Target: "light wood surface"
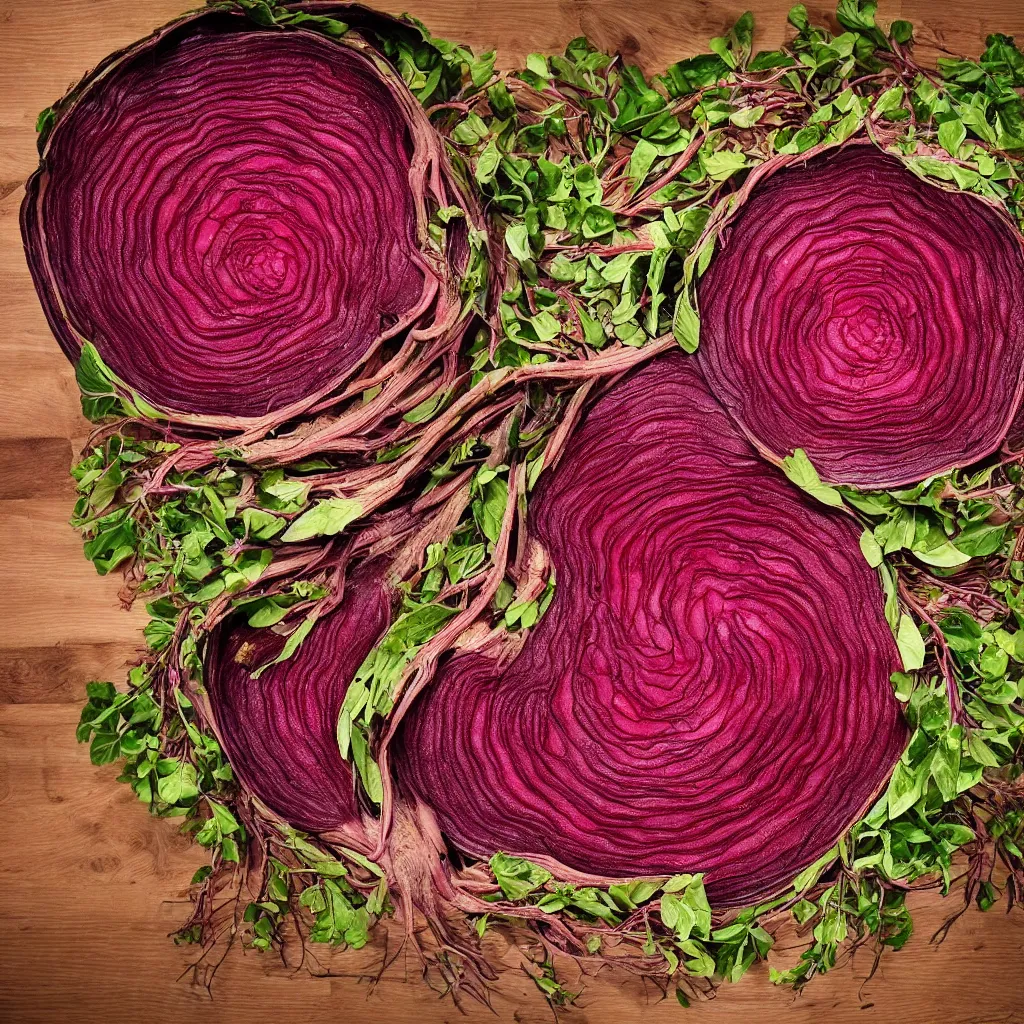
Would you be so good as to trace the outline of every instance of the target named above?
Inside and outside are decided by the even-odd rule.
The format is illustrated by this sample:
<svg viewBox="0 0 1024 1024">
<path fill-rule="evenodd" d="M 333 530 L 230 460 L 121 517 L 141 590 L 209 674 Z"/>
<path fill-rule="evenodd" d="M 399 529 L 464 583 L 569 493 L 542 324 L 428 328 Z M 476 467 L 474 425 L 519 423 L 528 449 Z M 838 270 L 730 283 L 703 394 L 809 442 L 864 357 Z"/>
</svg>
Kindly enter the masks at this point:
<svg viewBox="0 0 1024 1024">
<path fill-rule="evenodd" d="M 49 333 L 24 264 L 17 220 L 25 179 L 35 164 L 35 115 L 101 58 L 179 13 L 187 0 L 0 0 L 0 613 L 0 1020 L 13 1022 L 110 1021 L 160 1023 L 195 1018 L 223 1021 L 487 1021 L 495 1015 L 470 1003 L 467 1017 L 421 984 L 415 960 L 399 961 L 376 987 L 354 977 L 312 978 L 264 955 L 236 952 L 223 964 L 210 995 L 178 978 L 190 955 L 166 937 L 184 917 L 183 887 L 205 856 L 178 835 L 174 823 L 150 818 L 126 788 L 114 783 L 114 767 L 94 768 L 73 735 L 87 679 L 122 679 L 124 664 L 138 644 L 144 612 L 118 609 L 118 580 L 97 578 L 66 523 L 74 497 L 67 471 L 86 436 L 72 373 Z M 566 1020 L 608 1022 L 745 1019 L 793 1022 L 891 1020 L 912 1024 L 1024 1022 L 1024 912 L 968 913 L 938 948 L 928 940 L 957 902 L 923 895 L 914 899 L 916 934 L 904 952 L 887 955 L 869 982 L 870 951 L 815 983 L 800 997 L 772 988 L 762 965 L 711 1002 L 686 1011 L 635 980 L 607 975 L 592 981 Z M 553 51 L 581 32 L 653 70 L 700 49 L 745 9 L 741 0 L 506 0 L 410 0 L 408 7 L 437 33 L 483 49 L 498 46 L 505 65 L 532 51 Z M 911 19 L 934 45 L 976 55 L 990 30 L 1024 36 L 1024 4 L 1011 0 L 936 2 L 883 3 L 882 17 Z M 524 974 L 509 968 L 496 988 L 493 1006 L 500 1020 L 551 1021 L 552 1014 Z M 773 47 L 782 40 L 788 0 L 756 1 L 759 47 Z M 376 965 L 380 949 L 334 959 L 333 970 L 355 974 Z M 794 946 L 794 936 L 783 934 L 780 947 Z"/>
</svg>

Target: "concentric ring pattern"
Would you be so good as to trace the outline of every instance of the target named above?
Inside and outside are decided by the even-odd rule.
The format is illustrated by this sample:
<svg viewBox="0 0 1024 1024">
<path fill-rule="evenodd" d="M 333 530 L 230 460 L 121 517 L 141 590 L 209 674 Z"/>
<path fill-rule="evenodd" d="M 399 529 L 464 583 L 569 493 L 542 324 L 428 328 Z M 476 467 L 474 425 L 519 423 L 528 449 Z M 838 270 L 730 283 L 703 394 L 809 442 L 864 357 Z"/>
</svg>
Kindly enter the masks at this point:
<svg viewBox="0 0 1024 1024">
<path fill-rule="evenodd" d="M 1022 403 L 1013 422 L 1012 422 L 1007 434 L 1006 447 L 1010 452 L 1019 453 L 1024 453 L 1024 403 Z"/>
<path fill-rule="evenodd" d="M 364 573 L 349 581 L 342 603 L 312 630 L 293 656 L 254 677 L 251 671 L 275 658 L 283 645 L 282 638 L 268 629 L 226 622 L 212 634 L 206 656 L 206 690 L 219 737 L 236 775 L 247 788 L 290 825 L 312 832 L 327 831 L 358 818 L 351 765 L 341 757 L 336 738 L 337 719 L 350 681 L 364 658 L 386 629 L 390 619 L 390 597 L 377 576 Z"/>
<path fill-rule="evenodd" d="M 905 727 L 888 678 L 901 664 L 883 613 L 879 581 L 859 552 L 857 528 L 807 500 L 750 448 L 709 393 L 693 361 L 680 353 L 647 365 L 598 401 L 530 508 L 531 529 L 549 551 L 558 578 L 554 601 L 517 658 L 504 668 L 479 653 L 454 658 L 408 715 L 395 766 L 402 787 L 435 811 L 442 828 L 458 848 L 479 857 L 501 850 L 604 878 L 705 870 L 708 893 L 720 905 L 739 905 L 774 891 L 829 848 L 885 784 L 906 742 Z"/>
<path fill-rule="evenodd" d="M 857 144 L 780 171 L 759 183 L 722 236 L 722 245 L 699 284 L 701 336 L 698 358 L 711 389 L 764 454 L 776 461 L 801 446 L 827 481 L 871 488 L 907 484 L 973 462 L 999 448 L 1020 398 L 1024 368 L 1024 252 L 1017 234 L 997 211 L 975 197 L 933 187 L 871 145 Z"/>
<path fill-rule="evenodd" d="M 410 180 L 412 144 L 404 113 L 371 60 L 351 48 L 308 31 L 217 30 L 208 22 L 141 48 L 96 81 L 59 121 L 47 145 L 42 174 L 32 181 L 24 222 L 39 236 L 26 240 L 34 276 L 54 331 L 69 357 L 76 360 L 83 339 L 93 341 L 111 368 L 157 407 L 190 413 L 256 416 L 286 405 L 316 391 L 356 363 L 383 331 L 419 303 L 427 281 L 416 243 L 416 215 Z"/>
</svg>

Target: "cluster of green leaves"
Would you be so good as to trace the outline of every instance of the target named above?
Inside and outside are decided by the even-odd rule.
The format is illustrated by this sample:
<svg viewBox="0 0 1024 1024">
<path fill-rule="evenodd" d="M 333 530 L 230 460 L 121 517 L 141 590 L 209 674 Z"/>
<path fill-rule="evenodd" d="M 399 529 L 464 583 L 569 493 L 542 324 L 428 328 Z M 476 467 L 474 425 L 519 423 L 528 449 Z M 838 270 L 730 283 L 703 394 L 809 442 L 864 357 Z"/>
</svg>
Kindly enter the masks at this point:
<svg viewBox="0 0 1024 1024">
<path fill-rule="evenodd" d="M 311 844 L 302 833 L 283 828 L 285 850 L 298 863 L 290 865 L 275 857 L 268 857 L 265 878 L 259 898 L 246 906 L 243 919 L 249 926 L 248 945 L 265 952 L 279 939 L 282 926 L 287 916 L 303 908 L 312 916 L 307 937 L 312 942 L 357 949 L 367 945 L 374 920 L 389 909 L 387 883 L 379 867 L 354 851 L 346 850 L 345 855 L 379 880 L 368 896 L 350 884 L 349 869 L 343 861 Z M 311 884 L 295 886 L 295 880 L 315 875 Z"/>
<path fill-rule="evenodd" d="M 376 718 L 388 716 L 393 706 L 396 688 L 417 652 L 459 611 L 459 604 L 441 598 L 443 586 L 455 586 L 485 571 L 499 535 L 508 497 L 508 466 L 479 465 L 472 479 L 469 508 L 459 527 L 442 542 L 429 545 L 417 577 L 401 585 L 402 602 L 386 634 L 365 659 L 348 688 L 338 721 L 337 736 L 342 756 L 353 760 L 366 793 L 378 804 L 382 798 L 382 777 L 370 749 L 370 728 Z M 441 464 L 431 483 L 438 482 L 462 459 L 457 452 Z M 473 438 L 462 456 L 467 457 L 479 447 Z"/>
<path fill-rule="evenodd" d="M 183 831 L 192 834 L 196 842 L 209 850 L 218 864 L 238 863 L 247 836 L 230 808 L 234 793 L 234 775 L 216 739 L 197 728 L 193 704 L 180 692 L 175 694 L 175 705 L 162 708 L 152 695 L 153 665 L 140 665 L 129 672 L 129 690 L 120 693 L 110 682 L 91 682 L 87 684 L 88 701 L 82 712 L 76 734 L 78 741 L 90 743 L 90 761 L 99 766 L 123 759 L 119 781 L 128 784 L 151 813 L 162 817 L 185 817 Z M 213 871 L 209 864 L 198 871 L 192 882 L 200 883 Z M 183 935 L 184 940 L 198 940 L 199 935 Z"/>
<path fill-rule="evenodd" d="M 983 625 L 963 609 L 951 609 L 940 622 L 944 641 L 955 656 L 953 684 L 961 691 L 970 722 L 953 722 L 943 681 L 897 672 L 893 679 L 897 697 L 904 702 L 912 737 L 883 794 L 865 818 L 831 851 L 794 883 L 794 894 L 811 885 L 829 864 L 839 858 L 842 876 L 813 902 L 802 898 L 792 910 L 800 925 L 816 918 L 814 941 L 792 970 L 772 973 L 775 981 L 799 986 L 834 965 L 837 950 L 849 934 L 874 934 L 883 945 L 899 949 L 911 935 L 912 923 L 901 887 L 927 876 L 940 875 L 948 892 L 953 858 L 957 851 L 979 838 L 975 822 L 960 799 L 980 784 L 987 769 L 1012 782 L 1024 769 L 1024 620 L 1020 597 L 1024 563 L 1013 562 L 1008 578 L 991 581 L 990 589 L 1007 597 L 1006 616 Z M 1012 810 L 1006 817 L 992 817 L 984 823 L 988 837 L 1000 843 L 1008 863 L 1024 866 L 1019 843 L 1021 816 Z M 999 896 L 990 879 L 982 885 L 977 902 L 987 910 Z"/>
<path fill-rule="evenodd" d="M 300 867 L 288 869 L 290 874 L 302 876 L 312 873 L 317 879 L 300 890 L 297 902 L 312 914 L 314 919 L 309 938 L 314 942 L 360 948 L 369 941 L 369 930 L 374 919 L 390 911 L 387 882 L 380 868 L 356 851 L 346 849 L 341 852 L 350 863 L 358 865 L 379 880 L 367 897 L 349 882 L 350 870 L 342 860 L 314 846 L 300 833 L 289 831 L 287 838 L 288 847 L 294 851 L 301 863 Z"/>
<path fill-rule="evenodd" d="M 321 32 L 326 35 L 337 38 L 342 36 L 348 31 L 349 25 L 337 19 L 321 15 L 315 15 L 305 11 L 294 11 L 285 6 L 266 0 L 233 0 L 226 2 L 219 0 L 211 0 L 208 6 L 219 9 L 244 11 L 254 23 L 263 27 L 298 27 Z"/>
<path fill-rule="evenodd" d="M 925 656 L 924 638 L 913 618 L 901 608 L 897 587 L 897 569 L 910 558 L 924 565 L 937 581 L 958 571 L 973 559 L 995 556 L 1010 557 L 1016 538 L 1013 519 L 997 506 L 993 494 L 1001 490 L 1008 494 L 1020 484 L 1020 467 L 1009 467 L 1000 486 L 993 486 L 993 478 L 1002 468 L 991 459 L 987 465 L 925 480 L 910 488 L 866 492 L 850 487 L 834 487 L 824 483 L 802 448 L 782 460 L 782 468 L 788 479 L 817 500 L 832 507 L 850 506 L 866 525 L 860 539 L 860 548 L 868 564 L 879 570 L 886 595 L 885 613 L 896 637 L 906 671 L 922 668 Z"/>
<path fill-rule="evenodd" d="M 817 874 L 838 856 L 842 866 L 840 878 L 813 901 L 803 898 L 793 906 L 794 917 L 802 925 L 814 919 L 813 940 L 796 966 L 786 971 L 771 970 L 773 982 L 798 986 L 834 966 L 839 948 L 850 935 L 875 935 L 883 946 L 900 949 L 914 929 L 902 887 L 920 878 L 940 874 L 948 892 L 952 861 L 956 852 L 979 837 L 955 801 L 979 783 L 986 768 L 1003 769 L 1012 778 L 1020 774 L 1024 738 L 1021 710 L 974 695 L 968 705 L 978 724 L 968 727 L 952 722 L 943 686 L 934 680 L 925 683 L 897 673 L 897 695 L 908 702 L 907 717 L 914 732 L 885 793 L 869 813 L 807 876 L 794 882 L 796 894 L 816 880 Z M 1015 812 L 986 822 L 987 834 L 997 841 L 1009 833 L 1004 855 L 1024 865 L 1019 844 L 1021 815 Z M 986 880 L 979 891 L 978 904 L 987 910 L 999 896 L 991 880 Z M 994 639 L 980 644 L 971 652 L 978 660 Z M 1021 684 L 1012 685 L 1016 695 Z"/>
<path fill-rule="evenodd" d="M 445 102 L 458 95 L 464 96 L 483 87 L 494 75 L 495 50 L 476 56 L 471 49 L 433 36 L 424 24 L 406 14 L 400 22 L 387 20 L 387 15 L 380 15 L 386 22 L 378 40 L 382 51 L 421 103 L 426 106 Z M 301 28 L 320 32 L 330 37 L 339 38 L 347 35 L 350 25 L 335 18 L 297 10 L 266 0 L 209 0 L 209 7 L 242 10 L 257 24 L 264 27 Z"/>
<path fill-rule="evenodd" d="M 989 483 L 995 468 L 990 466 L 971 474 L 958 474 L 925 481 L 910 489 L 865 493 L 841 487 L 844 500 L 858 512 L 867 525 L 860 542 L 865 559 L 880 571 L 886 594 L 886 615 L 894 631 L 907 670 L 919 669 L 924 665 L 925 646 L 913 619 L 900 607 L 897 594 L 897 567 L 911 559 L 924 564 L 936 579 L 951 575 L 972 559 L 1000 555 L 1007 557 L 1016 538 L 1010 522 L 1001 519 L 993 501 L 969 496 Z"/>
<path fill-rule="evenodd" d="M 586 939 L 586 950 L 593 956 L 602 952 L 603 934 L 614 930 L 617 936 L 632 940 L 648 957 L 663 956 L 667 974 L 737 981 L 756 960 L 765 959 L 774 942 L 758 920 L 786 900 L 779 899 L 740 911 L 729 924 L 719 928 L 712 927 L 712 913 L 701 874 L 682 874 L 660 879 L 640 879 L 603 888 L 560 883 L 544 868 L 524 859 L 497 852 L 488 862 L 499 890 L 485 899 L 534 906 L 548 914 L 560 914 L 592 930 Z M 477 930 L 482 935 L 492 914 L 478 918 Z"/>
<path fill-rule="evenodd" d="M 386 716 L 393 707 L 395 690 L 405 669 L 422 646 L 434 636 L 458 611 L 457 607 L 438 602 L 421 602 L 406 591 L 401 606 L 386 634 L 363 662 L 349 686 L 338 718 L 337 739 L 342 756 L 354 762 L 365 792 L 376 804 L 381 802 L 383 794 L 381 774 L 370 748 L 370 727 L 376 718 Z"/>
<path fill-rule="evenodd" d="M 991 581 L 990 588 L 1002 594 L 1008 609 L 1007 619 L 982 623 L 962 609 L 952 609 L 938 622 L 944 641 L 952 655 L 955 673 L 960 681 L 965 697 L 965 709 L 977 726 L 971 729 L 966 740 L 969 754 L 977 766 L 1000 767 L 1016 754 L 1016 774 L 1021 774 L 1020 756 L 1024 753 L 1024 653 L 1024 601 L 1021 582 L 1024 578 L 1024 562 L 1011 562 L 1008 577 Z"/>
<path fill-rule="evenodd" d="M 384 53 L 399 72 L 412 92 L 424 106 L 447 102 L 457 96 L 463 100 L 483 88 L 494 76 L 495 50 L 476 56 L 471 49 L 433 36 L 424 24 L 413 18 L 408 18 L 412 30 L 390 32 L 381 40 Z"/>
<path fill-rule="evenodd" d="M 882 556 L 904 551 L 939 573 L 963 567 L 971 558 L 990 556 L 1005 551 L 1013 535 L 1009 523 L 993 519 L 998 510 L 990 499 L 970 497 L 973 491 L 982 491 L 991 481 L 995 467 L 989 466 L 967 474 L 957 473 L 923 482 L 911 488 L 883 492 L 865 493 L 846 488 L 841 490 L 846 501 L 876 524 L 862 543 L 870 562 L 879 562 Z"/>
<path fill-rule="evenodd" d="M 940 83 L 919 75 L 909 100 L 919 121 L 931 127 L 938 143 L 952 159 L 947 161 L 924 157 L 912 157 L 912 164 L 922 173 L 955 183 L 959 189 L 974 191 L 1006 204 L 1021 222 L 1024 217 L 1024 183 L 1021 176 L 1024 157 L 1024 99 L 1019 89 L 1024 85 L 1024 56 L 1009 37 L 997 34 L 988 36 L 985 50 L 979 59 L 939 59 Z"/>
<path fill-rule="evenodd" d="M 146 632 L 149 639 L 173 633 L 179 614 L 200 622 L 211 601 L 226 595 L 254 627 L 274 626 L 291 613 L 315 604 L 327 592 L 320 581 L 298 579 L 276 587 L 270 592 L 252 592 L 274 559 L 277 547 L 335 535 L 362 513 L 357 502 L 340 498 L 310 499 L 311 483 L 301 475 L 325 468 L 320 460 L 260 472 L 224 459 L 206 471 L 169 472 L 159 495 L 145 492 L 146 475 L 178 445 L 115 434 L 93 448 L 72 471 L 79 493 L 71 523 L 83 534 L 85 553 L 102 576 L 135 558 L 140 569 L 139 593 L 156 592 L 162 596 L 148 606 L 154 621 Z M 300 629 L 291 634 L 284 656 L 289 657 L 307 632 Z M 195 647 L 189 633 L 184 639 L 187 656 Z"/>
<path fill-rule="evenodd" d="M 855 15 L 851 5 L 840 3 L 837 20 L 850 30 L 837 36 L 810 23 L 803 4 L 793 7 L 788 18 L 799 34 L 781 50 L 758 52 L 752 56 L 753 20 L 748 11 L 726 36 L 711 40 L 712 54 L 699 55 L 672 66 L 661 79 L 673 99 L 701 93 L 693 115 L 697 125 L 707 132 L 734 128 L 749 131 L 756 128 L 764 143 L 758 148 L 741 138 L 729 142 L 726 148 L 701 153 L 702 162 L 715 160 L 714 177 L 727 177 L 772 155 L 799 154 L 818 144 L 843 142 L 860 128 L 871 98 L 847 85 L 856 72 L 877 71 L 876 48 L 888 49 L 888 43 L 875 26 L 866 5 Z M 767 74 L 778 79 L 774 89 L 790 99 L 786 109 L 770 113 L 763 101 L 751 102 L 735 89 L 738 73 L 747 76 Z"/>
<path fill-rule="evenodd" d="M 653 90 L 638 68 L 616 69 L 609 58 L 581 38 L 571 41 L 562 57 L 531 54 L 517 79 L 551 102 L 539 111 L 526 113 L 504 81 L 491 86 L 475 109 L 447 129 L 450 140 L 462 152 L 491 208 L 506 216 L 505 243 L 516 270 L 499 306 L 505 361 L 518 348 L 517 363 L 545 361 L 561 352 L 571 352 L 579 342 L 596 349 L 613 339 L 635 346 L 670 329 L 671 312 L 664 308 L 666 267 L 681 232 L 687 240 L 704 226 L 700 213 L 653 228 L 655 247 L 638 240 L 626 217 L 618 215 L 601 175 L 617 157 L 616 147 L 627 134 L 638 141 L 625 171 L 628 194 L 634 194 L 652 171 L 664 170 L 669 159 L 687 147 L 692 135 L 668 109 L 665 96 Z M 617 259 L 550 257 L 551 248 L 592 245 L 632 248 Z M 571 132 L 566 123 L 586 120 Z M 579 297 L 568 297 L 570 287 Z"/>
<path fill-rule="evenodd" d="M 88 702 L 83 709 L 76 735 L 79 742 L 89 742 L 91 762 L 100 766 L 124 758 L 122 781 L 126 781 L 153 813 L 163 816 L 178 816 L 192 813 L 203 796 L 220 797 L 229 790 L 234 777 L 216 740 L 200 731 L 194 723 L 194 708 L 183 694 L 177 693 L 176 707 L 163 710 L 153 698 L 151 686 L 152 667 L 142 664 L 129 672 L 130 690 L 119 692 L 110 682 L 92 682 L 87 685 Z M 163 754 L 168 745 L 181 744 L 187 738 L 189 757 L 170 757 Z M 222 834 L 227 835 L 236 829 L 226 828 Z"/>
<path fill-rule="evenodd" d="M 841 947 L 852 936 L 874 935 L 882 945 L 895 949 L 901 948 L 911 936 L 913 929 L 912 919 L 906 907 L 904 893 L 885 888 L 869 877 L 861 877 L 853 883 L 845 875 L 813 899 L 802 898 L 793 908 L 794 919 L 802 926 L 810 926 L 813 941 L 802 952 L 797 964 L 785 970 L 769 967 L 769 973 L 772 983 L 801 988 L 817 974 L 825 973 L 834 967 Z"/>
</svg>

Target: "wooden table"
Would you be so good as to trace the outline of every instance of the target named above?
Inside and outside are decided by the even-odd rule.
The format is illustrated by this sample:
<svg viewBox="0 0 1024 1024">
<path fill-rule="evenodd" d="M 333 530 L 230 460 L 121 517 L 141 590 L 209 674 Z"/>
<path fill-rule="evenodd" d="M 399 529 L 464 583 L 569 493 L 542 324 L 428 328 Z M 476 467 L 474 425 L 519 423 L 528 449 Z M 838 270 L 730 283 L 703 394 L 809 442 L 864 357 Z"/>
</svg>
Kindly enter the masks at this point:
<svg viewBox="0 0 1024 1024">
<path fill-rule="evenodd" d="M 177 14 L 187 0 L 4 0 L 0 4 L 0 395 L 0 798 L 5 832 L 0 861 L 0 1019 L 12 1022 L 145 1021 L 156 1024 L 198 1016 L 221 1021 L 455 1021 L 460 1012 L 420 984 L 416 961 L 399 962 L 375 988 L 353 977 L 316 978 L 288 969 L 269 956 L 237 952 L 221 967 L 211 995 L 177 979 L 190 955 L 166 937 L 184 917 L 183 887 L 204 858 L 168 821 L 150 818 L 110 767 L 96 768 L 73 736 L 87 679 L 122 679 L 124 665 L 138 645 L 145 612 L 118 610 L 118 580 L 97 578 L 67 521 L 74 497 L 68 469 L 87 434 L 72 373 L 48 331 L 23 260 L 17 220 L 25 180 L 35 164 L 35 115 L 108 52 L 126 44 Z M 865 984 L 871 953 L 813 983 L 802 997 L 771 987 L 763 964 L 711 1002 L 687 1011 L 634 980 L 606 976 L 590 982 L 569 1020 L 610 1022 L 693 1017 L 706 1022 L 746 1018 L 800 1022 L 890 1019 L 914 1024 L 1024 1022 L 1024 913 L 971 912 L 937 948 L 928 939 L 957 903 L 924 896 L 913 900 L 917 932 L 904 952 L 885 956 L 877 974 Z M 555 51 L 578 33 L 653 70 L 699 50 L 743 11 L 741 0 L 505 0 L 410 0 L 408 7 L 437 33 L 483 49 L 499 46 L 504 64 L 520 62 L 528 51 Z M 884 17 L 911 19 L 933 43 L 960 53 L 977 54 L 988 30 L 1024 36 L 1024 6 L 1015 0 L 973 0 L 939 5 L 919 0 L 884 5 Z M 524 1023 L 551 1021 L 551 1012 L 522 972 L 508 970 L 493 997 L 498 1017 Z M 787 0 L 758 0 L 758 46 L 775 47 L 783 37 Z M 379 949 L 339 959 L 335 969 L 356 972 L 374 965 Z M 468 1005 L 469 1021 L 495 1019 L 484 1007 Z"/>
</svg>

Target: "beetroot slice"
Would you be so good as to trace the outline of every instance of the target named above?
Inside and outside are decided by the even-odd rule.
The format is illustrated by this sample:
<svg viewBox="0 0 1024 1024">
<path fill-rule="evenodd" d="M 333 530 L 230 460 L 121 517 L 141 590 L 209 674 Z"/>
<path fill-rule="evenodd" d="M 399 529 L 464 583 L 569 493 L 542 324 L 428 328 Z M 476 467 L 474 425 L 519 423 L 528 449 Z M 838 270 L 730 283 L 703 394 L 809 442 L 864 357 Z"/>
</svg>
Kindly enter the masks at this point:
<svg viewBox="0 0 1024 1024">
<path fill-rule="evenodd" d="M 504 850 L 565 871 L 606 879 L 704 870 L 709 894 L 720 905 L 741 905 L 777 890 L 832 846 L 885 785 L 906 742 L 906 728 L 889 680 L 901 662 L 884 614 L 879 579 L 860 554 L 856 525 L 806 498 L 756 455 L 709 392 L 693 360 L 679 354 L 647 365 L 600 399 L 530 506 L 530 529 L 549 551 L 558 579 L 554 601 L 518 656 L 504 668 L 480 653 L 454 657 L 407 717 L 394 761 L 401 786 L 432 809 L 453 844 L 476 857 Z"/>
<path fill-rule="evenodd" d="M 283 639 L 269 629 L 227 622 L 212 634 L 206 659 L 206 684 L 215 723 L 229 761 L 243 785 L 290 825 L 312 832 L 326 831 L 359 819 L 351 765 L 341 757 L 336 737 L 337 719 L 351 678 L 390 622 L 390 595 L 376 574 L 365 573 L 348 582 L 342 603 L 313 629 L 291 658 L 271 666 L 254 679 L 252 670 L 271 661 L 283 647 Z"/>
<path fill-rule="evenodd" d="M 701 335 L 698 357 L 710 388 L 763 453 L 775 461 L 803 447 L 823 479 L 870 489 L 904 485 L 966 465 L 995 452 L 1003 440 L 1024 388 L 1024 255 L 1020 235 L 1001 212 L 977 197 L 932 186 L 874 146 L 858 144 L 776 172 L 759 183 L 723 235 L 720 248 L 699 284 Z"/>
<path fill-rule="evenodd" d="M 30 267 L 52 329 L 70 360 L 91 340 L 112 370 L 153 405 L 172 411 L 205 415 L 259 416 L 310 396 L 355 367 L 384 332 L 412 317 L 437 286 L 417 243 L 417 203 L 410 172 L 419 137 L 433 131 L 400 80 L 351 47 L 309 31 L 270 32 L 239 18 L 210 14 L 195 17 L 124 52 L 74 94 L 49 137 L 40 170 L 29 183 L 21 218 Z"/>
</svg>

